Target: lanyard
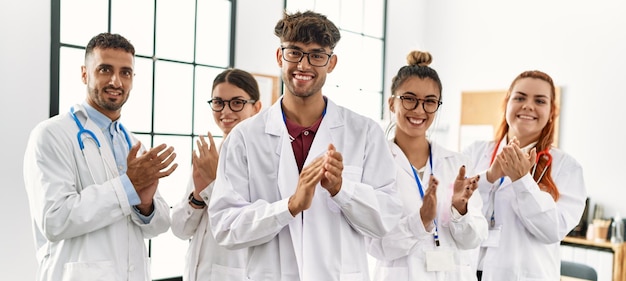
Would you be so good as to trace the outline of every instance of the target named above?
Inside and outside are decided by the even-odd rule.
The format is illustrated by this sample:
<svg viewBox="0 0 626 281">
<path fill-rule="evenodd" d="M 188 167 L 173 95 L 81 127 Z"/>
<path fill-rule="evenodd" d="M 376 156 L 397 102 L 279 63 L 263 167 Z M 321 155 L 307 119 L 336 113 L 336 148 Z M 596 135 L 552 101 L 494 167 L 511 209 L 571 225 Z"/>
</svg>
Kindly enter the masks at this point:
<svg viewBox="0 0 626 281">
<path fill-rule="evenodd" d="M 411 166 L 417 185 L 420 195 L 423 202 L 424 194 L 424 190 L 420 179 L 414 166 L 412 164 Z M 440 246 L 440 243 L 438 233 L 438 228 L 436 218 L 433 222 L 435 226 L 435 232 L 433 233 L 434 241 L 436 246 Z M 431 177 L 433 174 L 432 153 L 432 149 L 430 143 L 429 144 L 429 164 L 431 172 Z"/>
</svg>

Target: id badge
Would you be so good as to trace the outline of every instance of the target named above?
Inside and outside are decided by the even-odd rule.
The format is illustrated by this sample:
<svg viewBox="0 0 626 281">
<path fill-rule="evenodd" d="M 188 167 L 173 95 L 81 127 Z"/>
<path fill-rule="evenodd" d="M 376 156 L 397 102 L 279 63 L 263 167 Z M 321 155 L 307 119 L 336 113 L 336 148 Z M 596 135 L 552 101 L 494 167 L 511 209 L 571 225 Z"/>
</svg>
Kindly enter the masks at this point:
<svg viewBox="0 0 626 281">
<path fill-rule="evenodd" d="M 434 250 L 425 252 L 426 256 L 426 268 L 428 272 L 437 271 L 455 271 L 455 264 L 454 259 L 453 252 L 449 250 Z"/>
<path fill-rule="evenodd" d="M 498 225 L 493 227 L 489 228 L 488 235 L 487 239 L 483 242 L 481 246 L 484 247 L 498 247 L 500 241 L 501 231 L 502 225 Z"/>
</svg>

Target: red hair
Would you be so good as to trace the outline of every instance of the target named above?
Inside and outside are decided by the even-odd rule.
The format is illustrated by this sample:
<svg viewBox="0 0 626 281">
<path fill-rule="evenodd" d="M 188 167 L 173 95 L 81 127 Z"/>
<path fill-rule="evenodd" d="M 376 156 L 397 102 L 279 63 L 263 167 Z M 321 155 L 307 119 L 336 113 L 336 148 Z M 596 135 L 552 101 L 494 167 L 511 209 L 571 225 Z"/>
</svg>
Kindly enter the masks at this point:
<svg viewBox="0 0 626 281">
<path fill-rule="evenodd" d="M 509 88 L 503 103 L 504 110 L 506 113 L 506 107 L 512 93 L 513 88 L 519 80 L 526 78 L 540 79 L 548 83 L 551 89 L 550 116 L 538 139 L 535 147 L 537 152 L 544 151 L 544 150 L 548 151 L 551 147 L 554 141 L 555 125 L 554 121 L 558 115 L 555 98 L 556 98 L 555 87 L 552 78 L 546 73 L 536 70 L 529 71 L 526 71 L 520 74 L 514 79 Z M 548 193 L 557 201 L 560 195 L 557 187 L 552 178 L 551 173 L 552 165 L 548 165 L 545 173 L 538 184 L 541 190 Z M 506 116 L 503 116 L 502 121 L 495 135 L 495 140 L 497 144 L 499 142 L 508 134 L 509 126 L 506 120 Z M 543 157 L 537 161 L 537 165 L 534 177 L 536 182 L 545 168 L 546 170 L 547 159 Z"/>
</svg>

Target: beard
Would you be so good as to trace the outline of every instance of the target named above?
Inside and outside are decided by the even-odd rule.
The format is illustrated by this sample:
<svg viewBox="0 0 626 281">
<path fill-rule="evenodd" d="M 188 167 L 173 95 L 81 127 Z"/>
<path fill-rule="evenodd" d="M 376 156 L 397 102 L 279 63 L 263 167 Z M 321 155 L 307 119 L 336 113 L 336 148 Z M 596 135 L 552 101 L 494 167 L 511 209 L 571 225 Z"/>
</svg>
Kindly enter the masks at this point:
<svg viewBox="0 0 626 281">
<path fill-rule="evenodd" d="M 94 88 L 89 88 L 89 95 L 91 100 L 98 106 L 108 111 L 116 111 L 120 110 L 127 100 L 127 92 L 123 89 L 121 89 L 122 93 L 121 97 L 124 98 L 120 101 L 115 101 L 109 100 L 105 98 L 100 94 L 106 92 L 107 89 L 121 90 L 114 87 L 108 86 L 101 90 Z"/>
</svg>

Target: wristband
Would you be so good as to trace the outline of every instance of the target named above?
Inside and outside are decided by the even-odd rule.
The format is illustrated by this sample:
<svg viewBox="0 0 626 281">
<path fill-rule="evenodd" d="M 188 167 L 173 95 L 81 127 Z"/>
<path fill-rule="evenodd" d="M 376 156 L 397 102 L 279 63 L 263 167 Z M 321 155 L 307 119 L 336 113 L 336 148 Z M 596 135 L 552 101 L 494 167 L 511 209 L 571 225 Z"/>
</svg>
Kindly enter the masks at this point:
<svg viewBox="0 0 626 281">
<path fill-rule="evenodd" d="M 206 203 L 203 201 L 196 200 L 193 195 L 193 191 L 189 196 L 189 198 L 188 198 L 191 203 L 197 206 L 201 206 L 202 207 L 206 206 Z"/>
</svg>

